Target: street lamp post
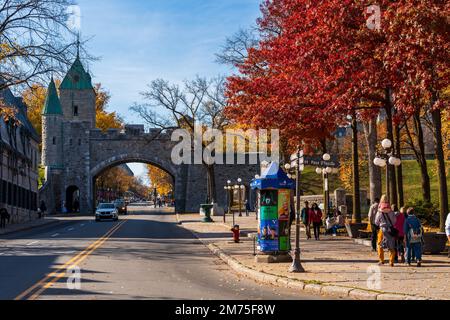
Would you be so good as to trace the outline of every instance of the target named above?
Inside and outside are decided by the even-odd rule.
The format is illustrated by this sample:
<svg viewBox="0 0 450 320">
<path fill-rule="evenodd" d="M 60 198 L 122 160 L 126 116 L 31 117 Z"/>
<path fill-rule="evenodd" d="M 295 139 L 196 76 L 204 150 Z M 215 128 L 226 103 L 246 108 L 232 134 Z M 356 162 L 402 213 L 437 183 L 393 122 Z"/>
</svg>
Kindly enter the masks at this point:
<svg viewBox="0 0 450 320">
<path fill-rule="evenodd" d="M 389 165 L 396 167 L 400 166 L 402 162 L 401 159 L 395 157 L 392 146 L 392 141 L 388 139 L 384 139 L 381 144 L 384 152 L 377 152 L 377 156 L 374 160 L 374 164 L 382 168 L 386 168 L 386 194 L 390 202 L 392 198 L 391 192 L 395 192 L 395 190 L 390 190 L 390 184 Z"/>
<path fill-rule="evenodd" d="M 303 157 L 303 152 L 299 149 L 297 153 L 291 156 L 291 163 L 285 165 L 285 169 L 288 171 L 293 169 L 295 173 L 295 177 L 290 174 L 290 178 L 295 178 L 296 182 L 296 231 L 295 246 L 294 253 L 293 262 L 288 272 L 295 273 L 301 273 L 305 272 L 305 271 L 301 263 L 300 254 L 300 222 L 301 218 L 300 201 L 301 194 L 300 185 L 300 173 L 304 170 Z"/>
<path fill-rule="evenodd" d="M 230 214 L 231 212 L 231 196 L 232 188 L 231 183 L 233 183 L 229 180 L 228 179 L 227 184 L 224 188 L 226 190 L 227 194 L 227 210 L 228 212 L 224 212 L 224 223 L 226 223 L 226 215 L 227 213 Z"/>
<path fill-rule="evenodd" d="M 334 173 L 334 174 L 338 173 L 338 169 L 336 168 L 332 168 L 327 166 L 323 166 L 321 167 L 317 167 L 316 169 L 316 173 L 322 175 L 323 180 L 324 198 L 324 205 L 325 215 L 329 217 L 330 209 L 330 201 L 329 180 L 329 175 Z M 326 162 L 330 161 L 332 156 L 327 153 L 323 155 L 322 159 Z"/>
<path fill-rule="evenodd" d="M 256 216 L 256 220 L 258 221 L 258 217 L 259 207 L 260 203 L 259 205 L 259 199 L 258 197 L 255 205 Z M 255 175 L 255 179 L 257 180 L 261 178 L 260 177 L 259 175 Z"/>
<path fill-rule="evenodd" d="M 238 192 L 238 197 L 239 213 L 239 217 L 242 217 L 242 191 L 245 187 L 242 183 L 242 179 L 240 178 L 238 178 L 237 182 L 238 182 L 234 187 Z"/>
</svg>

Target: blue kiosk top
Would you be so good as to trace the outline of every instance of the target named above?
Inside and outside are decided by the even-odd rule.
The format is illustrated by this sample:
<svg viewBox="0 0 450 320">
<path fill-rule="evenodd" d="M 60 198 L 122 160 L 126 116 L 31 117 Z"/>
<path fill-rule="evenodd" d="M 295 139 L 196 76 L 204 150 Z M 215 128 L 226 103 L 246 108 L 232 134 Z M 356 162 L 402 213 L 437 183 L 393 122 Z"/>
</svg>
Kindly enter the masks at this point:
<svg viewBox="0 0 450 320">
<path fill-rule="evenodd" d="M 290 189 L 295 190 L 295 184 L 294 180 L 290 179 L 284 171 L 279 167 L 278 163 L 272 162 L 268 168 L 263 172 L 261 178 L 252 180 L 250 185 L 253 190 L 276 189 Z"/>
</svg>

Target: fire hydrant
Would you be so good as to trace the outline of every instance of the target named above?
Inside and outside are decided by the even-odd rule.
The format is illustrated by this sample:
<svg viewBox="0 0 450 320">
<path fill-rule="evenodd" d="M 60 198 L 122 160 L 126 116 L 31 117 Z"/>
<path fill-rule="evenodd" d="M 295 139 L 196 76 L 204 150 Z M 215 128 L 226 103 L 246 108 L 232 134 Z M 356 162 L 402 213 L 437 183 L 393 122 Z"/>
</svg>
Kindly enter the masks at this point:
<svg viewBox="0 0 450 320">
<path fill-rule="evenodd" d="M 240 229 L 239 225 L 235 225 L 231 230 L 233 233 L 233 239 L 235 243 L 239 243 L 240 241 Z"/>
</svg>

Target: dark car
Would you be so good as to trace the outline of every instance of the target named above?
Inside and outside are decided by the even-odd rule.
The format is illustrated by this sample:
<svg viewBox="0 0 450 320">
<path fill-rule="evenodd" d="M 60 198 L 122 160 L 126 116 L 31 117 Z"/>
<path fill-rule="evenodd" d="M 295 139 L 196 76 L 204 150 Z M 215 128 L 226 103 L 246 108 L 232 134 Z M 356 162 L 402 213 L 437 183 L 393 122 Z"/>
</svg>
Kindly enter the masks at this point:
<svg viewBox="0 0 450 320">
<path fill-rule="evenodd" d="M 114 203 L 115 206 L 119 214 L 122 214 L 127 215 L 127 205 L 124 200 L 116 200 Z"/>
</svg>

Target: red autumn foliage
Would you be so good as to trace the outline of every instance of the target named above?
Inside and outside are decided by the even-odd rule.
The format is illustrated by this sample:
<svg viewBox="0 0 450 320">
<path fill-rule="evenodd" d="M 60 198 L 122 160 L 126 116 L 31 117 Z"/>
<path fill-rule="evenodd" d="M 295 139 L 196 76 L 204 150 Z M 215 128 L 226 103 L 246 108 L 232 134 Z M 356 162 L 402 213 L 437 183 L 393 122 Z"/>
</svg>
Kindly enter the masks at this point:
<svg viewBox="0 0 450 320">
<path fill-rule="evenodd" d="M 247 61 L 239 66 L 239 74 L 228 78 L 227 95 L 229 99 L 228 115 L 239 123 L 259 128 L 280 128 L 282 137 L 295 147 L 301 139 L 313 144 L 329 137 L 335 129 L 356 107 L 359 117 L 370 117 L 379 112 L 379 108 L 389 105 L 391 99 L 396 108 L 407 114 L 414 110 L 411 97 L 431 101 L 435 106 L 444 107 L 448 101 L 441 100 L 438 93 L 448 84 L 449 43 L 449 5 L 448 1 L 379 1 L 382 15 L 380 29 L 376 30 L 367 27 L 369 1 L 345 0 L 271 0 L 262 5 L 262 17 L 258 22 L 261 32 L 261 40 L 257 48 L 249 49 Z"/>
</svg>

